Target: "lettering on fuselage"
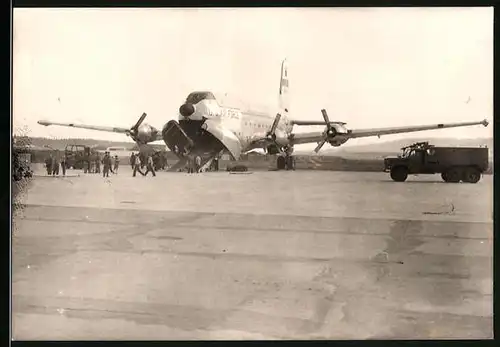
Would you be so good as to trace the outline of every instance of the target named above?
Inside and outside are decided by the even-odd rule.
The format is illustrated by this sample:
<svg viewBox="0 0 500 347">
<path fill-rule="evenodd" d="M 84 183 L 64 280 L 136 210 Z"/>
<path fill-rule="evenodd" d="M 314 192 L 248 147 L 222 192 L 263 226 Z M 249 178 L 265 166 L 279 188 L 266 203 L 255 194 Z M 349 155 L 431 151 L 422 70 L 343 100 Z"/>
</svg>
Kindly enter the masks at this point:
<svg viewBox="0 0 500 347">
<path fill-rule="evenodd" d="M 240 119 L 240 112 L 237 110 L 236 109 L 224 108 L 222 112 L 222 116 L 223 118 L 232 119 L 236 119 L 236 120 Z"/>
</svg>

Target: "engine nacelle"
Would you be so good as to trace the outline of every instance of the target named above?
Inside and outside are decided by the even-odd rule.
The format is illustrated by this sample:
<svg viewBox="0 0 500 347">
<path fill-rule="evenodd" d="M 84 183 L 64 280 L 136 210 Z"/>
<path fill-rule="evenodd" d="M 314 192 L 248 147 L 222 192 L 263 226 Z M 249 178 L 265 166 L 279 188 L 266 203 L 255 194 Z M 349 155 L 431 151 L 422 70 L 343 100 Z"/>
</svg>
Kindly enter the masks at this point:
<svg viewBox="0 0 500 347">
<path fill-rule="evenodd" d="M 331 146 L 335 147 L 339 147 L 340 146 L 346 142 L 347 142 L 348 138 L 343 136 L 337 136 L 333 138 L 328 140 L 328 142 Z"/>
<path fill-rule="evenodd" d="M 155 141 L 157 138 L 158 130 L 152 126 L 148 124 L 144 123 L 144 124 L 140 125 L 138 129 L 136 134 L 133 139 L 137 142 L 145 144 L 151 142 Z"/>
</svg>

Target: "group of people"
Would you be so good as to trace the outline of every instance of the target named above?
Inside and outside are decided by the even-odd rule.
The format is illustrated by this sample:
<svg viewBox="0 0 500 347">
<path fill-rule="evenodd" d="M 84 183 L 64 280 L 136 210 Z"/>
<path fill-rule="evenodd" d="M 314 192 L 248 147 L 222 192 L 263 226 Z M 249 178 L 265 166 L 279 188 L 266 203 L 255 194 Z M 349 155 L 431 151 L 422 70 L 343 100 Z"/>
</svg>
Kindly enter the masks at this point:
<svg viewBox="0 0 500 347">
<path fill-rule="evenodd" d="M 201 172 L 202 166 L 202 158 L 198 155 L 196 156 L 188 156 L 188 159 L 186 163 L 186 169 L 188 173 L 197 173 Z M 211 163 L 209 169 L 211 171 L 218 171 L 219 169 L 219 157 L 218 159 L 217 155 Z"/>
<path fill-rule="evenodd" d="M 111 157 L 110 152 L 106 151 L 104 156 L 102 160 L 103 168 L 103 177 L 109 177 L 109 174 L 110 170 L 113 174 L 117 174 L 118 172 L 119 163 L 119 159 L 117 155 L 116 154 L 114 158 Z"/>
<path fill-rule="evenodd" d="M 109 173 L 118 174 L 120 159 L 116 154 L 113 158 L 107 150 L 102 158 L 96 153 L 88 156 L 83 162 L 83 167 L 84 173 L 101 173 L 101 164 L 103 177 L 109 177 Z M 158 165 L 155 161 L 154 154 L 141 155 L 138 153 L 132 153 L 130 159 L 130 164 L 133 171 L 132 176 L 135 177 L 138 171 L 142 176 L 147 176 L 150 172 L 155 178 Z M 50 154 L 49 158 L 46 159 L 45 164 L 48 175 L 58 176 L 61 168 L 63 176 L 66 176 L 67 158 L 65 154 L 61 155 L 57 152 Z M 202 166 L 202 159 L 200 155 L 194 156 L 189 155 L 185 168 L 188 173 L 197 173 L 201 172 Z M 209 169 L 212 171 L 219 171 L 219 161 L 217 156 L 212 162 Z M 147 169 L 143 172 L 144 167 Z"/>
<path fill-rule="evenodd" d="M 132 153 L 130 158 L 130 162 L 133 172 L 133 177 L 136 177 L 136 173 L 138 172 L 143 176 L 147 176 L 148 173 L 151 172 L 154 178 L 156 176 L 154 160 L 153 159 L 153 155 L 151 154 L 147 154 L 145 158 L 145 163 L 141 160 L 141 156 L 138 154 Z M 147 170 L 143 173 L 142 169 L 145 165 Z"/>
<path fill-rule="evenodd" d="M 59 175 L 60 170 L 59 172 L 61 166 L 63 176 L 65 176 L 66 172 L 67 165 L 66 164 L 67 160 L 66 155 L 59 156 L 57 152 L 49 155 L 51 156 L 45 160 L 45 165 L 47 172 L 48 175 L 51 176 Z"/>
<path fill-rule="evenodd" d="M 83 167 L 84 173 L 101 173 L 101 163 L 103 167 L 103 177 L 109 177 L 109 172 L 116 174 L 118 173 L 119 163 L 120 161 L 117 155 L 113 158 L 110 154 L 111 153 L 106 151 L 102 159 L 97 153 L 88 157 L 83 160 Z M 67 158 L 65 154 L 61 156 L 57 150 L 55 153 L 51 153 L 49 157 L 45 161 L 45 165 L 48 175 L 52 176 L 59 175 L 60 168 L 64 177 L 66 175 L 67 163 Z"/>
<path fill-rule="evenodd" d="M 119 164 L 120 160 L 116 154 L 113 158 L 108 150 L 104 154 L 102 159 L 99 154 L 96 153 L 92 155 L 86 161 L 85 159 L 83 168 L 84 173 L 101 173 L 101 164 L 104 166 L 102 172 L 104 177 L 109 177 L 109 172 L 116 174 L 118 173 Z"/>
</svg>

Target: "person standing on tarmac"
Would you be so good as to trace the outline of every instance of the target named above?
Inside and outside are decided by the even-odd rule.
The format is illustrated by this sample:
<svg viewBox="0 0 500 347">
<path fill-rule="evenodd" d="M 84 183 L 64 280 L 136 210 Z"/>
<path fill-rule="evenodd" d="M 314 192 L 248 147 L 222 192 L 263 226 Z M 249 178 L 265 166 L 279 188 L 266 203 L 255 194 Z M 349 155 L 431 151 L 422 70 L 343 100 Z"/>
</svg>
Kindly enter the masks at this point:
<svg viewBox="0 0 500 347">
<path fill-rule="evenodd" d="M 190 174 L 194 172 L 194 158 L 190 155 L 188 155 L 187 164 L 188 173 Z"/>
<path fill-rule="evenodd" d="M 46 170 L 48 175 L 50 176 L 52 173 L 52 154 L 50 154 L 50 156 L 45 160 Z"/>
<path fill-rule="evenodd" d="M 58 154 L 54 155 L 52 163 L 52 170 L 53 176 L 56 175 L 58 176 L 59 174 L 59 157 L 58 159 L 57 155 Z"/>
<path fill-rule="evenodd" d="M 95 167 L 95 154 L 91 153 L 89 156 L 90 166 L 90 173 L 94 173 L 96 172 Z"/>
<path fill-rule="evenodd" d="M 106 152 L 104 157 L 103 160 L 103 177 L 109 177 L 109 173 L 111 165 L 111 159 L 108 152 Z"/>
<path fill-rule="evenodd" d="M 90 158 L 88 154 L 85 154 L 83 162 L 83 165 L 84 173 L 89 173 L 90 169 Z"/>
<path fill-rule="evenodd" d="M 98 153 L 96 153 L 95 167 L 96 173 L 100 174 L 101 170 L 101 161 L 100 154 Z"/>
<path fill-rule="evenodd" d="M 140 174 L 144 176 L 144 174 L 141 170 L 140 165 L 141 167 L 141 161 L 139 155 L 135 155 L 134 157 L 135 163 L 134 161 L 133 173 L 133 177 L 136 177 L 136 173 L 138 170 Z"/>
<path fill-rule="evenodd" d="M 198 154 L 198 156 L 196 156 L 195 161 L 195 165 L 196 163 L 195 167 L 196 173 L 199 173 L 201 169 L 201 158 Z"/>
<path fill-rule="evenodd" d="M 114 165 L 113 170 L 116 175 L 118 172 L 119 163 L 120 161 L 118 155 L 115 155 Z"/>
<path fill-rule="evenodd" d="M 114 162 L 113 158 L 110 153 L 109 151 L 107 154 L 109 162 L 109 168 L 108 175 L 110 171 L 112 173 L 114 174 L 113 168 Z"/>
<path fill-rule="evenodd" d="M 153 158 L 151 154 L 150 153 L 147 157 L 147 168 L 144 174 L 144 176 L 148 176 L 146 175 L 151 171 L 154 178 L 156 176 L 154 167 L 154 163 Z"/>
<path fill-rule="evenodd" d="M 66 169 L 67 161 L 66 156 L 67 155 L 63 154 L 61 160 L 61 166 L 63 175 L 64 177 L 66 173 Z"/>
<path fill-rule="evenodd" d="M 135 163 L 135 154 L 136 153 L 132 152 L 130 158 L 130 164 L 132 169 L 134 169 Z"/>
<path fill-rule="evenodd" d="M 167 155 L 165 152 L 162 157 L 163 157 L 162 169 L 164 169 L 168 168 L 168 160 Z"/>
<path fill-rule="evenodd" d="M 214 167 L 215 171 L 219 171 L 219 158 L 217 155 L 214 159 Z"/>
</svg>

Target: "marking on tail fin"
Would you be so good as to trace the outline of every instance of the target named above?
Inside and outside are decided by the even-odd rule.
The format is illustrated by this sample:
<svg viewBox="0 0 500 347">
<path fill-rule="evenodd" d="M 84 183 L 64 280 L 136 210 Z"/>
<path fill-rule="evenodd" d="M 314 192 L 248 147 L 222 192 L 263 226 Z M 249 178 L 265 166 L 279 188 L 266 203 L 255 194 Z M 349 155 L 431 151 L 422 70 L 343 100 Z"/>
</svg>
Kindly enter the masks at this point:
<svg viewBox="0 0 500 347">
<path fill-rule="evenodd" d="M 288 76 L 288 68 L 286 59 L 285 58 L 282 62 L 281 66 L 280 83 L 279 89 L 280 103 L 280 107 L 288 112 L 288 101 L 289 103 L 288 96 L 289 81 Z"/>
</svg>

